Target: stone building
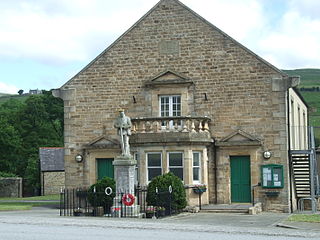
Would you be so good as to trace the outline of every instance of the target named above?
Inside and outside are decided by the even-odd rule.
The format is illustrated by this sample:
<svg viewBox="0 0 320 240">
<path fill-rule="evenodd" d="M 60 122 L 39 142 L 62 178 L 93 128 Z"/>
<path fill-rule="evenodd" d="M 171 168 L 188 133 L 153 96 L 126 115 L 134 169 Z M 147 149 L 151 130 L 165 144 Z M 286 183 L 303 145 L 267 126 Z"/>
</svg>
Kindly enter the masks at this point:
<svg viewBox="0 0 320 240">
<path fill-rule="evenodd" d="M 40 162 L 41 180 L 41 195 L 47 195 L 56 194 L 60 193 L 61 189 L 65 187 L 65 182 L 64 159 L 64 148 L 58 147 L 43 147 L 39 149 Z"/>
<path fill-rule="evenodd" d="M 306 128 L 307 124 L 307 107 L 295 89 L 299 81 L 299 77 L 290 77 L 236 41 L 177 0 L 162 0 L 135 24 L 82 70 L 59 89 L 54 91 L 54 95 L 64 100 L 65 116 L 65 182 L 67 187 L 89 186 L 105 175 L 113 177 L 113 160 L 120 152 L 120 146 L 113 123 L 117 116 L 119 107 L 125 109 L 126 115 L 131 117 L 133 126 L 130 140 L 131 150 L 137 161 L 136 176 L 137 184 L 144 186 L 155 176 L 171 171 L 180 177 L 185 185 L 190 206 L 197 203 L 197 195 L 192 192 L 194 185 L 205 185 L 208 191 L 202 195 L 202 203 L 230 204 L 240 202 L 262 202 L 264 210 L 288 212 L 295 208 L 294 190 L 289 172 L 289 146 L 296 148 L 307 148 Z M 299 124 L 301 131 L 297 131 L 292 126 Z M 75 161 L 76 155 L 81 155 L 83 159 L 78 158 L 79 162 Z M 277 192 L 272 197 L 265 192 Z"/>
</svg>

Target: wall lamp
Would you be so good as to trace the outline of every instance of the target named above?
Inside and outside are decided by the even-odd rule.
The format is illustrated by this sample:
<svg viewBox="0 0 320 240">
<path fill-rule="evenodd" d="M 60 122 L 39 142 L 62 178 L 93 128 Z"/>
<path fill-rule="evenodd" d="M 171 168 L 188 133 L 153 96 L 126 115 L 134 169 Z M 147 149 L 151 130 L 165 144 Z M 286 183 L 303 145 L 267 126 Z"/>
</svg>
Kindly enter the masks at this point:
<svg viewBox="0 0 320 240">
<path fill-rule="evenodd" d="M 272 154 L 271 153 L 270 151 L 264 151 L 263 153 L 263 157 L 266 159 L 270 159 Z"/>
<path fill-rule="evenodd" d="M 81 154 L 77 154 L 75 157 L 76 162 L 80 163 L 81 162 L 83 161 L 83 156 Z"/>
<path fill-rule="evenodd" d="M 133 96 L 133 103 L 137 103 L 136 100 L 135 96 Z"/>
</svg>

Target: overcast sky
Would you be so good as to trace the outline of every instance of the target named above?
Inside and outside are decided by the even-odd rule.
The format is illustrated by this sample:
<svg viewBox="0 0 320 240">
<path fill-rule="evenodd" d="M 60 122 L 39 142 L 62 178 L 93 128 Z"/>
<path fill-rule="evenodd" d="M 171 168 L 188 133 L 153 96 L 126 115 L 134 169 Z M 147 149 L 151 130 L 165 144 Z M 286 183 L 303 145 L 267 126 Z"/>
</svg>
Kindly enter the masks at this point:
<svg viewBox="0 0 320 240">
<path fill-rule="evenodd" d="M 158 0 L 0 0 L 0 93 L 16 93 L 20 89 L 27 91 L 31 89 L 47 89 L 58 88 L 78 72 L 130 27 L 158 2 Z M 277 67 L 281 69 L 310 68 L 320 68 L 320 0 L 180 0 L 185 4 L 210 22 L 257 54 Z"/>
</svg>

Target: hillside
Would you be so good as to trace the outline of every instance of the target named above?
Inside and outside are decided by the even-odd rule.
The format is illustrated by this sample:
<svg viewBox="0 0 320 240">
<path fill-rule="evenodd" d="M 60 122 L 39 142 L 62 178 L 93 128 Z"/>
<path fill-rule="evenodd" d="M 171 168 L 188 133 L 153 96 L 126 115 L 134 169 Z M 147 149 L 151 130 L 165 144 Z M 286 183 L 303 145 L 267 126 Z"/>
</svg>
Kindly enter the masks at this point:
<svg viewBox="0 0 320 240">
<path fill-rule="evenodd" d="M 0 93 L 0 104 L 1 104 L 5 102 L 10 99 L 16 99 L 20 101 L 25 101 L 29 96 L 27 95 L 23 95 L 19 96 L 21 95 L 11 94 L 13 95 L 8 94 L 4 94 Z"/>
</svg>

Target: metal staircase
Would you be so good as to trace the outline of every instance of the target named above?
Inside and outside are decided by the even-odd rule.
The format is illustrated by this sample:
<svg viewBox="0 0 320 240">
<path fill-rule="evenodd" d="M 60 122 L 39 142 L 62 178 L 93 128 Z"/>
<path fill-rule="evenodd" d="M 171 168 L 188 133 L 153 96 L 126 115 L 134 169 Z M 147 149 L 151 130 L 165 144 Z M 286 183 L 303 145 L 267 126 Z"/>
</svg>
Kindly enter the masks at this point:
<svg viewBox="0 0 320 240">
<path fill-rule="evenodd" d="M 294 183 L 295 187 L 296 197 L 299 198 L 306 197 L 310 197 L 311 195 L 311 188 L 310 167 L 310 158 L 311 152 L 309 151 L 291 151 L 291 155 L 292 169 Z"/>
<path fill-rule="evenodd" d="M 290 153 L 291 168 L 292 178 L 293 178 L 296 197 L 298 200 L 298 209 L 303 210 L 303 200 L 311 200 L 312 211 L 316 213 L 316 198 L 318 198 L 320 193 L 319 176 L 317 165 L 314 137 L 313 129 L 311 126 L 309 133 L 309 142 L 310 150 L 291 150 Z"/>
</svg>

